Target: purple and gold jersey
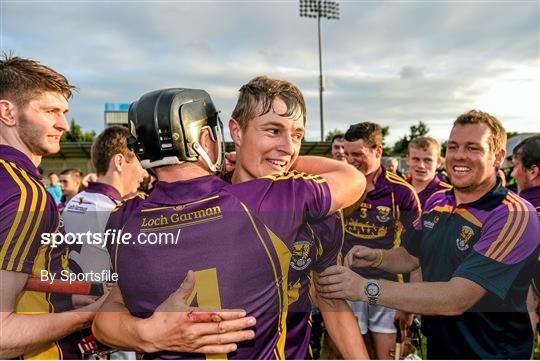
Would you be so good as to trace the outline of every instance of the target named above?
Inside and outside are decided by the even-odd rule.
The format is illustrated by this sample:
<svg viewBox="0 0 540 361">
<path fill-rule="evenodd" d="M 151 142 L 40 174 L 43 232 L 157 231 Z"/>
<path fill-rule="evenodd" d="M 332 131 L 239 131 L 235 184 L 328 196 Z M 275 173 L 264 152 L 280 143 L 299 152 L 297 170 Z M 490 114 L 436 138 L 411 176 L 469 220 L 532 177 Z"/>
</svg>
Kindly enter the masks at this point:
<svg viewBox="0 0 540 361">
<path fill-rule="evenodd" d="M 540 186 L 536 186 L 523 190 L 519 195 L 523 198 L 530 202 L 535 208 L 540 220 Z M 533 274 L 533 278 L 532 283 L 533 289 L 539 298 L 540 296 L 540 254 L 539 252 L 535 266 L 535 270 Z M 537 307 L 537 313 L 540 313 L 540 303 Z"/>
<path fill-rule="evenodd" d="M 331 266 L 341 264 L 341 251 L 344 240 L 344 230 L 343 215 L 340 211 L 317 223 L 307 224 L 302 228 L 292 246 L 291 252 L 292 254 L 288 276 L 289 309 L 286 322 L 287 326 L 287 334 L 285 348 L 286 359 L 300 360 L 313 358 L 310 353 L 311 323 L 311 315 L 312 303 L 309 297 L 309 292 L 312 271 L 319 273 Z M 231 184 L 233 172 L 228 172 L 222 178 Z"/>
<path fill-rule="evenodd" d="M 488 292 L 479 302 L 460 316 L 422 316 L 422 328 L 428 340 L 428 358 L 503 359 L 529 358 L 532 351 L 532 330 L 525 304 L 526 297 L 533 271 L 532 266 L 536 261 L 539 244 L 540 225 L 535 211 L 531 204 L 502 186 L 499 180 L 497 185 L 480 199 L 471 203 L 457 205 L 453 190 L 437 193 L 429 199 L 422 217 L 422 238 L 408 241 L 404 244 L 409 253 L 419 258 L 424 282 L 446 282 L 455 277 L 467 278 L 482 287 Z"/>
<path fill-rule="evenodd" d="M 403 239 L 412 237 L 416 234 L 415 229 L 419 224 L 421 213 L 420 204 L 414 188 L 403 179 L 381 167 L 373 190 L 367 193 L 366 198 L 359 208 L 345 218 L 345 241 L 343 255 L 347 254 L 353 246 L 360 245 L 377 249 L 390 249 L 394 247 L 399 247 Z M 394 275 L 376 268 L 369 267 L 352 269 L 365 278 L 396 280 L 401 280 L 401 275 Z"/>
<path fill-rule="evenodd" d="M 126 306 L 134 316 L 148 318 L 162 302 L 179 287 L 189 269 L 195 272 L 196 286 L 188 301 L 194 306 L 222 308 L 242 308 L 257 319 L 255 340 L 239 344 L 237 352 L 220 356 L 236 359 L 284 359 L 285 324 L 288 302 L 286 275 L 290 264 L 292 244 L 304 222 L 319 220 L 325 217 L 330 207 L 329 189 L 324 179 L 295 172 L 265 177 L 232 186 L 214 175 L 172 183 L 158 182 L 148 198 L 136 197 L 125 202 L 111 214 L 107 228 L 118 229 L 133 236 L 131 244 L 113 245 L 111 255 L 112 264 L 119 277 L 119 284 Z M 204 355 L 163 352 L 144 356 L 154 358 L 204 358 Z M 154 236 L 173 235 L 168 243 L 148 243 Z"/>
<path fill-rule="evenodd" d="M 420 203 L 421 207 L 423 208 L 429 198 L 435 193 L 441 191 L 449 190 L 453 186 L 443 181 L 441 181 L 439 177 L 435 176 L 429 184 L 421 191 L 417 193 Z M 411 180 L 411 186 L 412 184 L 412 178 Z"/>
<path fill-rule="evenodd" d="M 59 226 L 59 216 L 55 201 L 45 188 L 39 171 L 25 154 L 12 147 L 0 144 L 0 180 L 2 188 L 2 199 L 0 203 L 0 257 L 1 269 L 5 271 L 20 272 L 39 277 L 42 270 L 46 270 L 50 273 L 54 273 L 59 277 L 61 271 L 67 268 L 67 249 L 61 247 L 53 248 L 41 244 L 41 234 L 46 233 L 55 233 Z M 15 308 L 15 313 L 43 313 L 62 312 L 72 308 L 71 298 L 65 295 L 23 291 L 19 296 Z M 81 358 L 77 346 L 76 337 L 73 335 L 43 347 L 22 356 L 26 359 L 68 359 Z"/>
<path fill-rule="evenodd" d="M 341 264 L 341 251 L 344 239 L 343 222 L 343 216 L 341 211 L 330 216 L 322 222 L 305 225 L 293 243 L 292 254 L 288 277 L 289 305 L 289 312 L 287 318 L 287 334 L 285 350 L 286 359 L 312 359 L 309 350 L 309 346 L 311 334 L 311 322 L 310 318 L 312 305 L 309 295 L 309 290 L 312 272 L 321 273 L 327 268 L 333 265 Z"/>
</svg>

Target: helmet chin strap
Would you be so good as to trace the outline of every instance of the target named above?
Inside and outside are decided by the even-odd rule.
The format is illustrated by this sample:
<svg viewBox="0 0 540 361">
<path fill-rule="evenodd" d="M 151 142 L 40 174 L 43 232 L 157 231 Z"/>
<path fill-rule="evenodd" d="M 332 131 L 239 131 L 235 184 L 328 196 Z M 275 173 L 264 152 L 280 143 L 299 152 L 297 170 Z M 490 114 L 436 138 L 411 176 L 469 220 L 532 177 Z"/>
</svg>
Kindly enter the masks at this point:
<svg viewBox="0 0 540 361">
<path fill-rule="evenodd" d="M 198 142 L 193 143 L 193 148 L 197 153 L 207 164 L 211 171 L 215 173 L 222 170 L 223 160 L 223 136 L 219 127 L 215 127 L 215 131 L 216 137 L 214 137 L 214 132 L 209 129 L 210 127 L 207 126 L 200 129 L 208 128 L 210 134 L 212 139 L 216 143 L 217 153 L 217 158 L 215 163 L 212 162 L 208 154 Z"/>
</svg>

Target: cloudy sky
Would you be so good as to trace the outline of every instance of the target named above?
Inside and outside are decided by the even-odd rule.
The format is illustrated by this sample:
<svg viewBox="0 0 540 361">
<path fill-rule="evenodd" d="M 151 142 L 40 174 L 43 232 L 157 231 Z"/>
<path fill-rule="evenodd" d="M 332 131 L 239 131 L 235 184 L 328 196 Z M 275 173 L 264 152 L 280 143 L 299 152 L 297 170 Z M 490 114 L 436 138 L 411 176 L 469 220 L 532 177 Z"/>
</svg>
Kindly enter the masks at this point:
<svg viewBox="0 0 540 361">
<path fill-rule="evenodd" d="M 308 111 L 307 140 L 319 140 L 319 121 L 317 19 L 300 18 L 298 1 L 0 1 L 0 46 L 3 51 L 13 51 L 16 55 L 33 58 L 65 74 L 80 90 L 71 103 L 70 114 L 86 129 L 100 131 L 103 127 L 104 103 L 129 103 L 147 91 L 168 87 L 192 87 L 208 90 L 227 122 L 235 103 L 238 88 L 255 76 L 263 74 L 288 79 L 300 87 L 307 99 Z M 430 134 L 441 140 L 447 137 L 451 123 L 460 113 L 473 108 L 478 108 L 496 115 L 510 131 L 540 131 L 540 4 L 536 1 L 340 1 L 341 20 L 322 20 L 323 62 L 326 84 L 324 103 L 326 130 L 336 129 L 346 130 L 349 124 L 369 120 L 390 126 L 389 143 L 393 143 L 419 120 L 426 122 L 431 130 Z"/>
</svg>

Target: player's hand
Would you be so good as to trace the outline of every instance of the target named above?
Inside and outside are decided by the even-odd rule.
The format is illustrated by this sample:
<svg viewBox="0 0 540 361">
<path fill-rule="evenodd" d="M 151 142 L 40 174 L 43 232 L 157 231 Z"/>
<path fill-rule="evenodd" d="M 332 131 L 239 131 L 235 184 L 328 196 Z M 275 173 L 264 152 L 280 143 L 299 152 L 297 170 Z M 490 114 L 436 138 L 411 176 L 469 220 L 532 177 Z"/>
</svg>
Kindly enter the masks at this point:
<svg viewBox="0 0 540 361">
<path fill-rule="evenodd" d="M 371 266 L 378 256 L 378 250 L 374 249 L 363 246 L 354 246 L 348 253 L 345 258 L 344 266 L 351 268 L 358 268 L 367 267 Z"/>
<path fill-rule="evenodd" d="M 400 329 L 403 340 L 408 334 L 408 330 L 409 328 L 412 324 L 414 315 L 410 313 L 398 310 L 396 310 L 394 320 L 395 327 Z"/>
<path fill-rule="evenodd" d="M 236 162 L 236 152 L 226 152 L 225 155 L 225 166 L 226 172 L 231 172 L 235 170 Z"/>
<path fill-rule="evenodd" d="M 159 306 L 151 317 L 140 321 L 139 334 L 146 343 L 143 347 L 146 352 L 156 352 L 162 350 L 178 352 L 187 352 L 221 354 L 233 352 L 237 349 L 237 343 L 255 338 L 254 330 L 245 330 L 255 325 L 256 321 L 254 317 L 246 317 L 246 312 L 242 310 L 221 310 L 211 311 L 187 306 L 186 301 L 195 286 L 195 277 L 193 272 L 189 271 L 182 285 L 174 292 Z"/>
<path fill-rule="evenodd" d="M 362 299 L 363 291 L 364 279 L 349 268 L 342 266 L 331 266 L 321 273 L 317 282 L 317 289 L 319 296 L 330 299 L 344 299 L 352 301 L 366 301 Z"/>
</svg>

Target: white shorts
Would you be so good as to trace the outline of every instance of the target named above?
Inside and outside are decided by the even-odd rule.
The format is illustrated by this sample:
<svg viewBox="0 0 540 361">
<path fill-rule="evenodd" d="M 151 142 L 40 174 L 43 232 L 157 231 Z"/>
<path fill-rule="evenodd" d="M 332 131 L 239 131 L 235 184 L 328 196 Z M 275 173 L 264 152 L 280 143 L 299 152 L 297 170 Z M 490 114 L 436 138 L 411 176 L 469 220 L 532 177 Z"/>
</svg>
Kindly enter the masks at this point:
<svg viewBox="0 0 540 361">
<path fill-rule="evenodd" d="M 396 333 L 397 331 L 394 325 L 395 310 L 381 306 L 375 305 L 369 305 L 368 303 L 360 301 L 355 302 L 347 301 L 356 317 L 357 317 L 361 332 L 364 336 L 369 331 L 377 333 L 382 333 L 389 334 Z"/>
</svg>

